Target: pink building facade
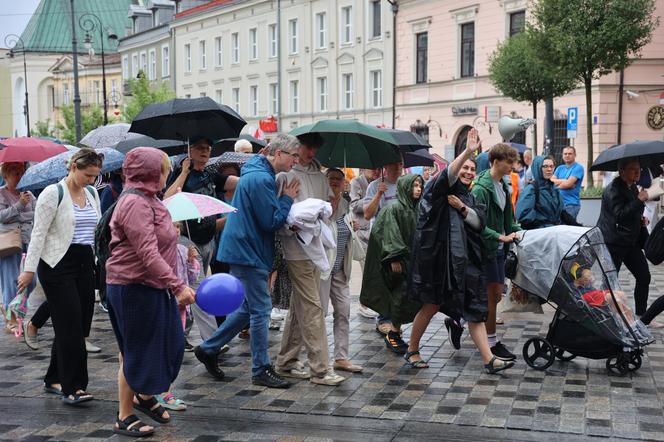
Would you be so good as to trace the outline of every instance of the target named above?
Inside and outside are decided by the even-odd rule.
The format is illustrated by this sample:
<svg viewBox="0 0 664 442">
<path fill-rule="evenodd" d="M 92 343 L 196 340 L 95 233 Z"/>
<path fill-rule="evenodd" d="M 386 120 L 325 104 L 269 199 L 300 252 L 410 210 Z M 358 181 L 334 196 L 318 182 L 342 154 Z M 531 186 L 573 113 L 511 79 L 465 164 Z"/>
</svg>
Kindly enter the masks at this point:
<svg viewBox="0 0 664 442">
<path fill-rule="evenodd" d="M 488 59 L 500 42 L 519 30 L 528 19 L 528 0 L 401 0 L 397 18 L 396 128 L 408 130 L 415 126 L 427 131 L 434 151 L 449 159 L 465 144 L 465 136 L 471 127 L 478 129 L 485 149 L 501 140 L 497 121 L 500 116 L 531 118 L 534 111 L 529 103 L 516 102 L 499 94 L 490 83 L 488 75 Z M 640 139 L 662 139 L 664 131 L 650 127 L 646 121 L 649 110 L 664 101 L 664 22 L 654 33 L 652 41 L 642 52 L 642 56 L 623 72 L 622 143 Z M 569 143 L 577 147 L 577 160 L 585 166 L 588 155 L 586 137 L 588 128 L 584 89 L 580 87 L 567 95 L 554 100 L 555 118 L 553 148 Z M 619 73 L 612 73 L 593 83 L 593 111 L 594 156 L 617 142 L 619 118 Z M 537 152 L 543 152 L 545 104 L 540 102 L 537 111 Z M 578 107 L 578 127 L 575 139 L 567 140 L 567 116 L 569 108 Z M 533 146 L 533 132 L 530 128 L 518 141 Z M 664 16 L 664 0 L 657 0 L 657 15 Z"/>
</svg>

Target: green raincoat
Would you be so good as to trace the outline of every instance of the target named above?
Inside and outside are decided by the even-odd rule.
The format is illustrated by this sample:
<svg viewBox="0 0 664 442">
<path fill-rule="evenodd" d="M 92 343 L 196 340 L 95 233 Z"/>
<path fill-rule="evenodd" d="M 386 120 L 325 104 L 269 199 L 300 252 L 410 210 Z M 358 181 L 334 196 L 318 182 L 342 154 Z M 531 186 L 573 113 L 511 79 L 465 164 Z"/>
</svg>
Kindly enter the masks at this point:
<svg viewBox="0 0 664 442">
<path fill-rule="evenodd" d="M 379 213 L 371 230 L 366 256 L 360 299 L 362 304 L 391 319 L 394 324 L 398 325 L 412 322 L 415 316 L 421 307 L 421 303 L 410 300 L 405 294 L 410 264 L 410 253 L 413 237 L 416 229 L 418 200 L 413 199 L 413 187 L 416 179 L 423 180 L 419 175 L 409 174 L 399 178 L 397 182 L 397 202 L 382 209 Z M 390 263 L 399 260 L 403 270 L 402 274 L 392 273 Z"/>
</svg>

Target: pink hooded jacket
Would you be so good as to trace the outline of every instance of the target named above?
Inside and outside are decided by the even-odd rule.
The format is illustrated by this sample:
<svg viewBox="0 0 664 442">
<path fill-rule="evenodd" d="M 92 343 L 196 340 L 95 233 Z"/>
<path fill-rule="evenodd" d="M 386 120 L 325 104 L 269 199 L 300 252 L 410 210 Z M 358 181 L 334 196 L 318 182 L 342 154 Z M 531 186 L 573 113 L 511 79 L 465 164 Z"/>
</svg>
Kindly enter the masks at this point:
<svg viewBox="0 0 664 442">
<path fill-rule="evenodd" d="M 177 233 L 168 210 L 157 197 L 162 162 L 164 154 L 155 148 L 141 147 L 132 150 L 126 155 L 123 166 L 125 180 L 124 189 L 134 188 L 143 192 L 146 196 L 132 194 L 124 195 L 116 206 L 110 223 L 112 238 L 109 246 L 110 256 L 106 264 L 106 283 L 123 285 L 140 284 L 159 289 L 168 289 L 175 294 L 180 292 L 186 286 L 185 282 L 176 276 Z"/>
</svg>

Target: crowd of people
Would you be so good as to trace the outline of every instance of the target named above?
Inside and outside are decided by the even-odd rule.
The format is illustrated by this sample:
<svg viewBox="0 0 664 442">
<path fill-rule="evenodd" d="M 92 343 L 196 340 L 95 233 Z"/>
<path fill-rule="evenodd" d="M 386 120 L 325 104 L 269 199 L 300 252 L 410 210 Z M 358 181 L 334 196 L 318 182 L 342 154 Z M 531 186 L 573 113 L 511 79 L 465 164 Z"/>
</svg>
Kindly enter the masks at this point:
<svg viewBox="0 0 664 442">
<path fill-rule="evenodd" d="M 18 322 L 9 305 L 19 291 L 31 291 L 38 279 L 47 298 L 31 319 L 23 322 L 25 343 L 34 350 L 39 348 L 38 331 L 50 316 L 55 335 L 43 388 L 71 406 L 90 401 L 87 353 L 95 349 L 88 343 L 97 289 L 103 310 L 107 310 L 120 352 L 118 376 L 119 409 L 113 431 L 130 436 L 150 436 L 155 430 L 133 414 L 135 408 L 160 424 L 170 421 L 169 411 L 187 409 L 171 388 L 179 372 L 185 350 L 190 350 L 214 379 L 224 379 L 222 355 L 237 336 L 250 338 L 252 384 L 273 388 L 288 388 L 295 379 L 334 387 L 363 368 L 352 356 L 350 340 L 352 261 L 359 261 L 362 274 L 359 314 L 374 321 L 388 351 L 402 355 L 410 369 L 428 369 L 426 355 L 420 354 L 420 342 L 433 316 L 442 311 L 452 347 L 460 349 L 466 328 L 489 373 L 494 374 L 514 366 L 517 357 L 498 337 L 498 305 L 505 293 L 505 259 L 510 246 L 527 230 L 564 224 L 577 225 L 584 168 L 575 161 L 576 151 L 570 145 L 563 150 L 563 163 L 556 168 L 554 157 L 518 153 L 510 144 L 498 143 L 483 153 L 477 131 L 470 130 L 466 149 L 443 170 L 430 174 L 405 173 L 401 161 L 377 169 L 363 169 L 349 181 L 348 170 L 322 167 L 315 155 L 325 140 L 317 134 L 275 136 L 267 147 L 244 163 L 210 168 L 211 139 L 192 139 L 188 157 L 175 166 L 163 152 L 148 147 L 133 148 L 100 196 L 93 184 L 100 173 L 105 158 L 92 149 L 80 149 L 70 158 L 67 178 L 42 190 L 37 198 L 16 188 L 26 168 L 22 162 L 1 165 L 5 185 L 0 190 L 0 232 L 19 231 L 23 250 L 0 258 L 0 280 L 6 331 L 15 332 Z M 652 320 L 664 310 L 664 296 L 647 309 L 650 274 L 642 249 L 648 221 L 643 215 L 649 192 L 638 188 L 642 168 L 637 159 L 620 162 L 619 172 L 605 190 L 598 224 L 618 271 L 623 263 L 635 276 L 635 314 L 650 326 L 660 326 Z M 195 304 L 195 291 L 206 275 L 226 271 L 242 282 L 245 296 L 241 307 L 226 317 L 214 317 Z M 174 224 L 161 200 L 182 191 L 212 196 L 228 202 L 238 209 L 235 213 Z M 279 352 L 270 358 L 268 344 L 269 329 L 283 330 Z M 330 356 L 325 317 L 332 313 L 333 352 Z M 191 346 L 194 323 L 203 342 Z M 587 269 L 576 268 L 579 288 Z M 403 327 L 412 324 L 408 343 L 404 340 Z M 648 171 L 651 178 L 662 173 L 662 169 Z M 109 240 L 99 244 L 100 231 Z"/>
</svg>

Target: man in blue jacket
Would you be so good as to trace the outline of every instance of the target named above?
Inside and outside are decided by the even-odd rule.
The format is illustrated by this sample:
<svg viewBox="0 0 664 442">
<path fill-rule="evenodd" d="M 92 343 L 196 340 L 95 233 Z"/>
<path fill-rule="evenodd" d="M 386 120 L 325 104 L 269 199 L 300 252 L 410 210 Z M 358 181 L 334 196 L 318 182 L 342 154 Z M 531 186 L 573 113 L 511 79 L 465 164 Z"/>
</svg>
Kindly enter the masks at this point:
<svg viewBox="0 0 664 442">
<path fill-rule="evenodd" d="M 228 316 L 225 321 L 209 338 L 194 349 L 195 355 L 205 366 L 208 372 L 217 379 L 223 379 L 225 373 L 218 367 L 217 356 L 220 349 L 250 323 L 252 362 L 252 384 L 275 388 L 286 388 L 291 385 L 274 371 L 268 355 L 268 327 L 272 305 L 267 283 L 273 262 L 275 232 L 284 225 L 294 199 L 299 194 L 299 181 L 293 179 L 284 186 L 282 196 L 278 197 L 275 179 L 276 172 L 289 172 L 298 159 L 299 143 L 296 138 L 288 135 L 278 135 L 267 148 L 267 156 L 257 155 L 245 163 L 231 204 L 238 209 L 237 213 L 229 214 L 222 236 L 217 259 L 230 265 L 230 273 L 241 281 L 244 287 L 245 299 L 239 309 Z"/>
</svg>

